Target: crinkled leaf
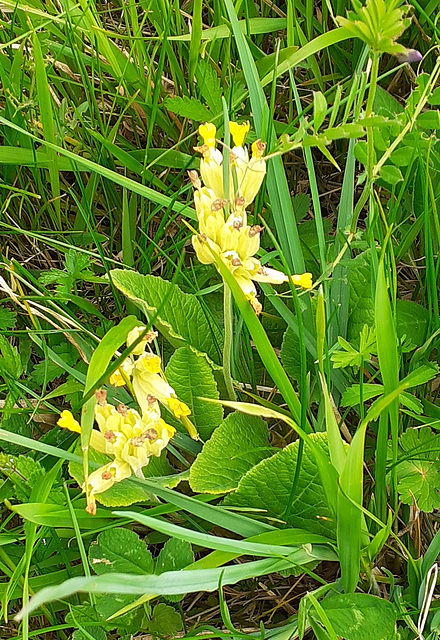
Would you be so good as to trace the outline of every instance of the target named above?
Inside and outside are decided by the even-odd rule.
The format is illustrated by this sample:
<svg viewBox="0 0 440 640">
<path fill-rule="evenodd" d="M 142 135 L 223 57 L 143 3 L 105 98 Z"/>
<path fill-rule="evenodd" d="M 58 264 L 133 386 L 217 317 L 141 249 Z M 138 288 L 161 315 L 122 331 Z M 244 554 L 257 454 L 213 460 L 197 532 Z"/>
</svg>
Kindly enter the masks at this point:
<svg viewBox="0 0 440 640">
<path fill-rule="evenodd" d="M 117 627 L 120 634 L 122 630 L 125 632 L 131 632 L 133 635 L 137 633 L 143 628 L 142 624 L 144 616 L 142 608 L 136 608 L 123 615 L 118 616 L 109 621 L 108 618 L 122 609 L 137 601 L 133 595 L 119 594 L 106 594 L 97 596 L 96 601 L 96 611 L 102 621 L 103 626 L 109 630 Z"/>
<path fill-rule="evenodd" d="M 267 423 L 261 418 L 236 412 L 229 415 L 221 425 L 216 429 L 211 438 L 205 445 L 193 464 L 190 473 L 190 484 L 193 491 L 204 493 L 223 493 L 237 488 L 240 480 L 248 471 L 262 460 L 270 455 Z"/>
<path fill-rule="evenodd" d="M 35 383 L 39 385 L 43 384 L 44 380 L 48 383 L 65 374 L 65 370 L 51 359 L 46 362 L 42 361 L 35 365 L 32 374 L 32 378 Z M 72 366 L 78 361 L 78 353 L 71 343 L 65 341 L 61 344 L 53 346 L 53 351 L 68 364 Z M 46 363 L 47 365 L 47 373 L 46 370 Z"/>
<path fill-rule="evenodd" d="M 182 292 L 177 285 L 155 276 L 147 275 L 142 275 L 133 271 L 113 270 L 111 274 L 114 284 L 131 300 L 145 312 L 147 316 L 151 316 L 157 309 L 161 308 L 160 314 L 155 321 L 155 325 L 172 345 L 176 347 L 187 345 L 202 353 L 206 353 L 213 362 L 220 365 L 221 357 L 221 347 L 223 339 L 219 329 L 207 318 L 200 302 L 196 296 Z M 164 305 L 163 302 L 168 294 L 169 296 Z"/>
<path fill-rule="evenodd" d="M 193 351 L 188 347 L 183 347 L 175 351 L 168 364 L 165 373 L 168 381 L 175 390 L 178 397 L 188 405 L 191 410 L 191 420 L 195 425 L 202 439 L 206 440 L 223 419 L 223 407 L 219 404 L 208 403 L 200 399 L 204 397 L 212 399 L 219 399 L 217 387 L 211 368 L 205 357 Z M 172 419 L 168 420 L 180 428 L 181 423 Z"/>
<path fill-rule="evenodd" d="M 298 448 L 298 440 L 273 456 L 261 462 L 247 473 L 242 479 L 236 491 L 227 495 L 225 499 L 225 504 L 264 510 L 267 517 L 283 521 L 288 505 L 292 483 L 296 468 Z M 292 501 L 287 523 L 290 527 L 296 527 L 331 537 L 335 536 L 335 525 L 331 518 L 317 464 L 316 464 L 312 447 L 306 443 L 304 450 L 298 482 Z M 316 433 L 309 436 L 327 457 L 328 449 L 325 433 Z"/>
<path fill-rule="evenodd" d="M 204 59 L 200 58 L 195 73 L 199 90 L 209 108 L 214 113 L 219 113 L 222 109 L 222 103 L 221 99 L 222 95 L 222 90 L 218 76 L 212 64 L 210 64 L 206 58 Z"/>
<path fill-rule="evenodd" d="M 96 542 L 92 543 L 89 548 L 89 562 L 94 571 L 98 574 L 111 572 L 124 573 L 129 573 L 140 575 L 153 573 L 153 560 L 151 554 L 148 550 L 146 545 L 135 532 L 125 528 L 114 528 L 100 533 L 97 538 Z"/>
</svg>

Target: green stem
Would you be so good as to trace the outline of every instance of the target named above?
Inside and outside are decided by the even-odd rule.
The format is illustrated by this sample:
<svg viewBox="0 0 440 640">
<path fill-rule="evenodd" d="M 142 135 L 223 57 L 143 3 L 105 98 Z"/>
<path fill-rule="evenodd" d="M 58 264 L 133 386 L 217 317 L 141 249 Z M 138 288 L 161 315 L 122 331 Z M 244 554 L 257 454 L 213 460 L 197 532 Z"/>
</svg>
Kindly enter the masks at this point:
<svg viewBox="0 0 440 640">
<path fill-rule="evenodd" d="M 377 52 L 373 52 L 372 59 L 372 67 L 371 71 L 369 89 L 367 102 L 365 114 L 365 118 L 370 117 L 373 109 L 373 104 L 376 91 L 377 82 L 380 56 Z"/>
<path fill-rule="evenodd" d="M 223 359 L 223 373 L 229 399 L 235 401 L 236 397 L 231 376 L 231 360 L 232 338 L 232 333 L 233 329 L 232 322 L 232 301 L 231 292 L 227 284 L 224 281 L 224 336 Z"/>
</svg>

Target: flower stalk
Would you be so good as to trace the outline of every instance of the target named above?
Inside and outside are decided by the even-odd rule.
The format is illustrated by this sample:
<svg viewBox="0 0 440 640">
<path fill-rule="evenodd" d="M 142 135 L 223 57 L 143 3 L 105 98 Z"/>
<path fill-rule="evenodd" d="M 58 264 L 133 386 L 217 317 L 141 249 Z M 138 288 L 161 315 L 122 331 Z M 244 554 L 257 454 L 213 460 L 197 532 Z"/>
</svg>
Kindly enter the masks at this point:
<svg viewBox="0 0 440 640">
<path fill-rule="evenodd" d="M 231 291 L 225 281 L 224 284 L 224 334 L 223 357 L 223 373 L 229 399 L 235 401 L 236 397 L 231 374 L 231 360 L 233 331 L 233 312 Z"/>
</svg>

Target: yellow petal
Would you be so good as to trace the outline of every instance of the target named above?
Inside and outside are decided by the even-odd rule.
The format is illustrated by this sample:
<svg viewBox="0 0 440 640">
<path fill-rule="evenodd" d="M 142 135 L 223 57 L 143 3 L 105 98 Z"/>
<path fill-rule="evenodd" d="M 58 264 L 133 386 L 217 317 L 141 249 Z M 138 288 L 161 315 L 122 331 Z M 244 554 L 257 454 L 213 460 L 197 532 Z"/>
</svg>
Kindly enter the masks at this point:
<svg viewBox="0 0 440 640">
<path fill-rule="evenodd" d="M 142 363 L 146 371 L 153 374 L 158 374 L 161 369 L 161 362 L 159 356 L 155 355 L 151 353 L 147 353 L 142 359 Z"/>
<path fill-rule="evenodd" d="M 244 143 L 246 136 L 250 129 L 250 124 L 248 120 L 246 123 L 241 124 L 234 122 L 229 122 L 229 127 L 234 143 L 234 145 L 238 147 L 242 147 Z"/>
<path fill-rule="evenodd" d="M 168 405 L 170 409 L 174 414 L 178 418 L 191 415 L 191 412 L 188 406 L 184 403 L 178 400 L 177 398 L 172 397 L 168 399 Z"/>
<path fill-rule="evenodd" d="M 69 430 L 77 433 L 81 433 L 81 427 L 79 423 L 75 420 L 71 412 L 65 409 L 61 414 L 61 415 L 57 423 L 61 428 L 65 428 Z"/>
<path fill-rule="evenodd" d="M 126 385 L 125 384 L 125 380 L 120 370 L 121 369 L 117 369 L 110 377 L 109 381 L 111 385 L 118 387 Z"/>
<path fill-rule="evenodd" d="M 297 275 L 292 275 L 291 278 L 292 282 L 297 286 L 299 286 L 305 289 L 309 289 L 313 287 L 312 278 L 312 274 L 310 273 L 303 273 L 305 274 Z"/>
<path fill-rule="evenodd" d="M 206 145 L 210 148 L 214 148 L 216 141 L 216 126 L 212 123 L 205 123 L 200 125 L 198 130 Z"/>
</svg>

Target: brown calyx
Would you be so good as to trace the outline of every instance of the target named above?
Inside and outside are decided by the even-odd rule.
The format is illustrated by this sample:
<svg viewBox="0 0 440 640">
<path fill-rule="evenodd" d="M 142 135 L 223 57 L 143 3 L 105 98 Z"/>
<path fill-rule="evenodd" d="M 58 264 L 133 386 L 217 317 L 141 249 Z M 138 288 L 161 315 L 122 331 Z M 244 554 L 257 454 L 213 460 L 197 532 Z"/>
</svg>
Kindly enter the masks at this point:
<svg viewBox="0 0 440 640">
<path fill-rule="evenodd" d="M 95 396 L 97 401 L 100 406 L 104 406 L 106 405 L 107 391 L 105 390 L 96 390 L 95 392 Z"/>
<path fill-rule="evenodd" d="M 128 409 L 127 406 L 122 403 L 120 403 L 117 407 L 117 411 L 123 416 L 125 417 L 128 413 Z"/>
<path fill-rule="evenodd" d="M 228 200 L 219 198 L 219 199 L 214 200 L 211 205 L 211 210 L 212 212 L 216 212 L 222 209 L 226 206 Z"/>
<path fill-rule="evenodd" d="M 258 234 L 259 234 L 263 231 L 263 227 L 259 225 L 254 225 L 250 227 L 249 232 L 249 237 L 253 237 Z"/>
</svg>

